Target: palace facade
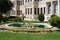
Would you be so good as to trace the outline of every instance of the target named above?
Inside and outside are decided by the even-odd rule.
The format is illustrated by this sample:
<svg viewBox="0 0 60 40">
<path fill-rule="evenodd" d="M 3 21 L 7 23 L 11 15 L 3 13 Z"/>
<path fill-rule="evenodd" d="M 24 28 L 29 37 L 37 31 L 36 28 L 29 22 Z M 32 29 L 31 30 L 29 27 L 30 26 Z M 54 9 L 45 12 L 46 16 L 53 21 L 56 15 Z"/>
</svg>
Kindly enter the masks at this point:
<svg viewBox="0 0 60 40">
<path fill-rule="evenodd" d="M 59 17 L 60 15 L 60 0 L 14 0 L 12 1 L 14 5 L 14 6 L 10 13 L 11 16 L 19 16 L 19 17 L 23 15 L 23 13 L 25 17 L 26 16 L 25 20 L 35 20 L 33 21 L 38 20 L 38 15 L 40 14 L 44 14 L 45 18 L 44 22 L 45 21 L 48 21 L 49 20 L 51 15 L 54 14 L 58 15 Z"/>
</svg>

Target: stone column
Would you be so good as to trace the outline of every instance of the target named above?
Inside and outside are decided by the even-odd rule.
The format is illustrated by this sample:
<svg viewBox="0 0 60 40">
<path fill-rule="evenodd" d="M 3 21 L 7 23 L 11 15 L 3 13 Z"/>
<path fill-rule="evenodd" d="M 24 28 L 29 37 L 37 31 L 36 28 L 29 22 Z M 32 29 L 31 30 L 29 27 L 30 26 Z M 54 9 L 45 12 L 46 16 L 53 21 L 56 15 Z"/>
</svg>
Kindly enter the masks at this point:
<svg viewBox="0 0 60 40">
<path fill-rule="evenodd" d="M 45 9 L 47 8 L 43 7 L 43 14 L 45 14 Z"/>
<path fill-rule="evenodd" d="M 27 9 L 27 16 L 28 14 L 28 7 Z"/>
<path fill-rule="evenodd" d="M 51 4 L 51 14 L 54 14 L 54 5 L 52 1 Z"/>
<path fill-rule="evenodd" d="M 36 16 L 38 13 L 38 8 L 36 8 Z"/>
<path fill-rule="evenodd" d="M 24 0 L 24 4 L 25 4 L 25 0 Z"/>
<path fill-rule="evenodd" d="M 33 3 L 32 10 L 32 20 L 34 20 L 34 5 Z"/>
<path fill-rule="evenodd" d="M 58 16 L 60 13 L 60 0 L 58 0 Z"/>
<path fill-rule="evenodd" d="M 39 8 L 39 14 L 41 14 L 41 8 Z"/>
<path fill-rule="evenodd" d="M 31 8 L 29 8 L 29 16 L 31 13 Z"/>
<path fill-rule="evenodd" d="M 42 14 L 44 14 L 44 7 L 42 7 Z"/>
<path fill-rule="evenodd" d="M 48 3 L 46 3 L 45 11 L 44 18 L 45 16 L 45 20 L 43 21 L 47 21 L 47 18 L 48 14 L 47 16 L 48 12 Z"/>
<path fill-rule="evenodd" d="M 29 8 L 29 16 L 31 13 L 31 8 Z"/>
<path fill-rule="evenodd" d="M 46 9 L 45 14 L 48 14 L 48 4 L 46 4 L 46 8 L 45 11 Z"/>
</svg>

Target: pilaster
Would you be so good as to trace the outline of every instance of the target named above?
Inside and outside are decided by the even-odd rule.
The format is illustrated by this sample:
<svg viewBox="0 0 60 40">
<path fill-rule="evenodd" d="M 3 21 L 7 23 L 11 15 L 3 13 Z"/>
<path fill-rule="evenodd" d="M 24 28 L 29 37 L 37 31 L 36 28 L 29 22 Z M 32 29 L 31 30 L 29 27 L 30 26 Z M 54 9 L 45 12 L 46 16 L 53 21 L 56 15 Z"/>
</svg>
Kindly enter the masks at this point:
<svg viewBox="0 0 60 40">
<path fill-rule="evenodd" d="M 58 0 L 58 16 L 60 13 L 60 0 Z"/>
<path fill-rule="evenodd" d="M 48 14 L 48 4 L 46 4 L 46 8 L 45 11 L 46 9 L 45 14 Z"/>
<path fill-rule="evenodd" d="M 51 4 L 51 14 L 54 14 L 54 5 L 52 1 Z"/>
</svg>

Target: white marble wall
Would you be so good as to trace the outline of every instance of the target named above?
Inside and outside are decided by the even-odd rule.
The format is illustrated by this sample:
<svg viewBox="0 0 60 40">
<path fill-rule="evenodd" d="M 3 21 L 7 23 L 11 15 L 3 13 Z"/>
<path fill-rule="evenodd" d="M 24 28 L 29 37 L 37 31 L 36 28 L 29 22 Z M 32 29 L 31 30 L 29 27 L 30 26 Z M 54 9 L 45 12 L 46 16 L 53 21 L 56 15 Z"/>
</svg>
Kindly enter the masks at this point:
<svg viewBox="0 0 60 40">
<path fill-rule="evenodd" d="M 24 5 L 22 5 L 20 6 L 20 10 L 22 10 L 22 13 L 27 17 L 32 17 L 32 19 L 27 18 L 26 20 L 35 20 L 34 17 L 37 17 L 37 15 L 34 15 L 34 7 L 37 7 L 37 8 L 44 8 L 45 7 L 45 15 L 44 16 L 45 16 L 45 21 L 48 21 L 50 18 L 51 15 L 54 14 L 54 1 L 56 2 L 57 1 L 58 4 L 58 13 L 55 14 L 60 16 L 60 0 L 43 0 L 43 1 L 39 1 L 38 4 L 34 4 L 34 0 L 32 0 L 32 2 L 27 2 L 27 3 L 25 3 L 25 0 L 24 0 Z M 32 8 L 32 15 L 25 15 L 25 8 Z M 50 14 L 48 14 L 48 6 L 47 3 L 49 3 L 50 2 L 51 3 L 51 13 Z M 16 2 L 17 0 L 12 0 L 12 1 L 15 1 L 15 8 L 14 9 L 16 14 L 16 8 L 17 6 L 16 6 Z M 33 6 L 36 5 L 36 6 Z M 44 10 L 44 9 L 43 9 Z M 43 12 L 44 12 L 44 11 Z"/>
</svg>

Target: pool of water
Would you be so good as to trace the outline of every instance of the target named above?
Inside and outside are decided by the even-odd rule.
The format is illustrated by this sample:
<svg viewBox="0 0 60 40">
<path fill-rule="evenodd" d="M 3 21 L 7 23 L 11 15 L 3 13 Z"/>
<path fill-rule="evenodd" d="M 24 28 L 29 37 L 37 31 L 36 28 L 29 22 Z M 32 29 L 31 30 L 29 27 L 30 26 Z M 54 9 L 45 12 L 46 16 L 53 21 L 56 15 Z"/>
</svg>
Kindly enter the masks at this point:
<svg viewBox="0 0 60 40">
<path fill-rule="evenodd" d="M 10 26 L 13 27 L 33 27 L 44 28 L 49 28 L 53 27 L 48 24 L 44 23 L 25 23 L 23 26 L 23 23 L 13 23 L 8 25 L 10 28 Z"/>
<path fill-rule="evenodd" d="M 15 23 L 13 24 L 7 25 L 9 26 L 18 27 L 22 27 L 22 24 L 20 24 L 16 23 L 15 25 Z"/>
</svg>

